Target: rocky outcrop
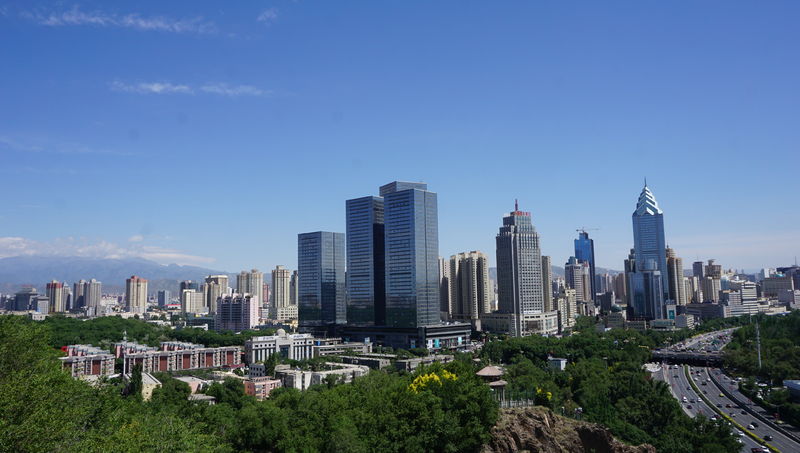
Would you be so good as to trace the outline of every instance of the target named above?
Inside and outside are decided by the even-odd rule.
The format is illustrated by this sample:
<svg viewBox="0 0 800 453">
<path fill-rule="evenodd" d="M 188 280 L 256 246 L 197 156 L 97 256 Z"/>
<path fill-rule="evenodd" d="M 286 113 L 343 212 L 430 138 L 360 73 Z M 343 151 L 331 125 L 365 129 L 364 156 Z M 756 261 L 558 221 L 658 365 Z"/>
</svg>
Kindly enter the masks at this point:
<svg viewBox="0 0 800 453">
<path fill-rule="evenodd" d="M 597 424 L 579 421 L 556 415 L 549 409 L 542 407 L 502 409 L 500 417 L 492 432 L 492 438 L 483 448 L 482 453 L 528 452 L 533 453 L 591 452 L 598 453 L 656 453 L 655 447 L 649 445 L 631 446 L 616 440 L 606 428 Z"/>
</svg>

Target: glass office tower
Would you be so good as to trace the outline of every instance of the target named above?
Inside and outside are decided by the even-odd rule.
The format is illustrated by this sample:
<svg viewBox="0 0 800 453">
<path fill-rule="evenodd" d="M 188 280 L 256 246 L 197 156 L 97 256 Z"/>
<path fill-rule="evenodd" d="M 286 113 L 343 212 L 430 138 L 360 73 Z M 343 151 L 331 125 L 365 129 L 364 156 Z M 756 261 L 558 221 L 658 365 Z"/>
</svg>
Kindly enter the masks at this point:
<svg viewBox="0 0 800 453">
<path fill-rule="evenodd" d="M 427 184 L 396 181 L 380 187 L 380 194 L 384 201 L 384 227 L 386 306 L 386 325 L 393 327 L 416 327 L 440 324 L 439 299 L 438 240 L 438 215 L 437 194 L 427 190 Z"/>
<path fill-rule="evenodd" d="M 635 271 L 630 283 L 631 292 L 628 297 L 633 303 L 636 316 L 646 317 L 650 319 L 663 319 L 663 303 L 669 295 L 666 293 L 668 286 L 666 256 L 666 247 L 664 230 L 663 215 L 652 192 L 651 192 L 646 183 L 639 197 L 636 210 L 632 215 L 634 242 Z M 660 280 L 657 284 L 652 280 L 656 277 Z"/>
<path fill-rule="evenodd" d="M 347 288 L 348 292 L 347 309 L 347 324 L 355 326 L 385 325 L 386 320 L 384 230 L 384 201 L 382 197 L 369 196 L 346 201 L 347 265 Z"/>
<path fill-rule="evenodd" d="M 345 237 L 344 233 L 320 232 L 298 234 L 298 313 L 300 327 L 312 327 L 346 323 L 345 278 Z"/>
<path fill-rule="evenodd" d="M 575 257 L 579 260 L 589 264 L 590 282 L 590 296 L 593 303 L 597 304 L 597 295 L 595 265 L 595 257 L 593 240 L 589 238 L 587 231 L 579 231 L 579 238 L 574 240 Z"/>
</svg>

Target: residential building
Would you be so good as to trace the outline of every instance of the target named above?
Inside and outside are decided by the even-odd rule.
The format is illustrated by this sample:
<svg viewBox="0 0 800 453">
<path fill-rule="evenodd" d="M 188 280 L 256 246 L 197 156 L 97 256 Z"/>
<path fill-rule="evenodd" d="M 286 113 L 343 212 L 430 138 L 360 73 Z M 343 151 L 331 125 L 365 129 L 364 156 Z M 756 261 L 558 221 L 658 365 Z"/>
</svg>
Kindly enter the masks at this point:
<svg viewBox="0 0 800 453">
<path fill-rule="evenodd" d="M 347 310 L 345 296 L 345 235 L 341 233 L 320 231 L 316 232 L 298 234 L 298 281 L 299 297 L 298 316 L 301 329 L 310 330 L 346 323 Z"/>
<path fill-rule="evenodd" d="M 71 345 L 67 347 L 67 356 L 59 358 L 62 364 L 62 369 L 69 369 L 72 377 L 95 376 L 109 376 L 114 374 L 115 357 L 106 350 L 89 345 Z"/>
<path fill-rule="evenodd" d="M 266 376 L 262 376 L 260 377 L 249 377 L 243 381 L 245 394 L 252 396 L 259 400 L 264 400 L 268 398 L 272 390 L 282 387 L 282 380 Z"/>
<path fill-rule="evenodd" d="M 579 302 L 586 302 L 593 301 L 591 291 L 592 286 L 590 281 L 591 277 L 589 263 L 577 259 L 572 255 L 565 264 L 565 280 L 567 287 L 575 290 L 576 294 L 576 300 Z"/>
<path fill-rule="evenodd" d="M 193 313 L 197 314 L 202 313 L 207 313 L 208 309 L 205 305 L 205 295 L 200 291 L 189 289 L 184 289 L 181 294 L 181 309 L 183 313 Z"/>
<path fill-rule="evenodd" d="M 86 281 L 81 279 L 73 284 L 73 294 L 71 310 L 78 310 L 83 308 L 86 306 L 85 299 L 84 290 L 85 292 Z"/>
<path fill-rule="evenodd" d="M 718 303 L 720 299 L 721 283 L 721 279 L 706 275 L 703 280 L 702 285 L 702 291 L 704 299 L 704 302 Z"/>
<path fill-rule="evenodd" d="M 290 305 L 297 307 L 299 299 L 298 296 L 298 271 L 296 270 L 292 272 L 290 280 Z"/>
<path fill-rule="evenodd" d="M 597 304 L 597 296 L 598 290 L 596 287 L 595 256 L 593 240 L 589 238 L 588 233 L 583 229 L 579 231 L 579 237 L 574 240 L 575 259 L 588 264 L 589 270 L 589 287 L 584 290 L 591 296 L 587 299 L 583 301 L 591 301 Z"/>
<path fill-rule="evenodd" d="M 677 305 L 682 306 L 688 304 L 685 288 L 683 272 L 682 258 L 678 257 L 673 249 L 667 247 L 666 251 L 667 257 L 667 268 L 669 287 L 669 295 L 668 300 L 672 300 Z"/>
<path fill-rule="evenodd" d="M 255 269 L 248 271 L 242 271 L 237 276 L 236 294 L 248 294 L 257 301 L 257 305 L 266 304 L 264 297 L 263 290 L 264 281 L 263 280 L 263 273 Z"/>
<path fill-rule="evenodd" d="M 165 372 L 221 367 L 241 367 L 241 346 L 232 346 L 212 348 L 197 344 L 178 342 L 162 342 L 160 350 L 140 348 L 141 352 L 122 352 L 124 372 L 129 372 L 137 365 L 142 365 L 142 371 L 150 373 L 158 371 Z"/>
<path fill-rule="evenodd" d="M 64 298 L 64 284 L 55 280 L 54 280 L 46 284 L 46 293 L 49 300 L 49 313 L 61 313 L 66 312 L 66 301 Z"/>
<path fill-rule="evenodd" d="M 516 202 L 515 210 L 503 218 L 503 224 L 496 238 L 499 310 L 503 314 L 512 315 L 509 333 L 514 336 L 528 335 L 534 333 L 527 328 L 526 317 L 544 313 L 544 294 L 541 252 L 539 236 L 531 222 L 531 216 L 529 212 L 520 211 Z"/>
<path fill-rule="evenodd" d="M 450 276 L 448 280 L 450 285 L 450 296 L 452 300 L 452 319 L 472 322 L 473 326 L 478 330 L 479 326 L 478 320 L 481 316 L 490 312 L 490 291 L 488 273 L 488 259 L 485 254 L 479 251 L 471 251 L 451 256 L 449 266 Z"/>
<path fill-rule="evenodd" d="M 214 329 L 218 331 L 225 330 L 230 330 L 236 332 L 251 329 L 258 325 L 259 313 L 259 306 L 258 297 L 247 294 L 234 294 L 222 296 L 218 299 L 216 312 Z"/>
<path fill-rule="evenodd" d="M 86 312 L 91 316 L 95 316 L 99 314 L 100 309 L 102 306 L 102 283 L 94 279 L 92 279 L 85 283 L 83 291 L 84 303 L 84 307 L 86 308 Z"/>
<path fill-rule="evenodd" d="M 230 294 L 231 290 L 229 286 L 229 279 L 228 275 L 210 275 L 205 278 L 204 293 L 204 304 L 207 308 L 208 313 L 215 314 L 217 309 L 217 301 L 220 297 L 225 296 Z"/>
<path fill-rule="evenodd" d="M 439 291 L 440 299 L 440 310 L 442 319 L 448 320 L 452 319 L 452 315 L 454 310 L 453 306 L 453 302 L 451 294 L 450 273 L 450 260 L 440 257 L 439 260 L 439 281 L 440 287 Z"/>
<path fill-rule="evenodd" d="M 367 196 L 346 201 L 347 291 L 348 289 L 346 323 L 355 326 L 386 325 L 386 290 L 385 267 L 386 257 L 385 252 L 384 197 Z"/>
<path fill-rule="evenodd" d="M 125 297 L 126 303 L 126 308 L 128 312 L 137 313 L 143 313 L 147 311 L 148 281 L 140 277 L 134 275 L 126 280 L 126 293 Z"/>
<path fill-rule="evenodd" d="M 271 306 L 278 308 L 284 308 L 290 305 L 291 271 L 280 265 L 279 265 L 271 272 L 272 286 L 271 284 L 272 302 Z"/>
</svg>

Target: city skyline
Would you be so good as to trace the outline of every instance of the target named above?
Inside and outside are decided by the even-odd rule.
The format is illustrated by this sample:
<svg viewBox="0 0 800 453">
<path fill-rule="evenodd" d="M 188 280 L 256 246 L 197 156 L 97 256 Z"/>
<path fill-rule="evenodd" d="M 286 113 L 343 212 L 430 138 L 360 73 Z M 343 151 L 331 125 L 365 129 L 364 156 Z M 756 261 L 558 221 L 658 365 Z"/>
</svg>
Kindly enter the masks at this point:
<svg viewBox="0 0 800 453">
<path fill-rule="evenodd" d="M 296 267 L 295 234 L 306 230 L 346 231 L 342 200 L 364 196 L 363 188 L 394 180 L 425 181 L 439 193 L 440 255 L 446 257 L 468 250 L 484 251 L 493 267 L 495 224 L 516 198 L 531 212 L 544 246 L 542 251 L 560 266 L 572 253 L 574 230 L 585 225 L 595 242 L 596 266 L 620 270 L 631 244 L 628 219 L 631 197 L 646 176 L 668 212 L 668 244 L 685 263 L 713 258 L 723 266 L 751 270 L 790 264 L 800 252 L 795 237 L 800 213 L 785 209 L 784 195 L 800 160 L 798 132 L 790 119 L 798 116 L 796 81 L 800 73 L 791 43 L 800 39 L 795 23 L 800 6 L 789 4 L 781 14 L 754 4 L 694 5 L 691 15 L 679 8 L 628 3 L 620 8 L 588 3 L 576 8 L 530 4 L 394 6 L 362 5 L 357 9 L 324 4 L 238 5 L 181 4 L 115 5 L 92 1 L 68 6 L 46 2 L 25 2 L 0 7 L 0 38 L 17 44 L 0 50 L 0 55 L 14 70 L 0 74 L 0 96 L 9 108 L 0 113 L 0 156 L 8 163 L 0 172 L 9 187 L 8 203 L 0 208 L 0 257 L 30 254 L 149 258 L 161 263 L 191 264 L 228 272 L 253 268 Z M 196 222 L 208 203 L 249 219 L 233 228 L 226 222 Z M 34 222 L 46 212 L 58 221 Z M 769 222 L 751 212 L 772 214 Z M 132 13 L 140 22 L 122 20 Z"/>
</svg>

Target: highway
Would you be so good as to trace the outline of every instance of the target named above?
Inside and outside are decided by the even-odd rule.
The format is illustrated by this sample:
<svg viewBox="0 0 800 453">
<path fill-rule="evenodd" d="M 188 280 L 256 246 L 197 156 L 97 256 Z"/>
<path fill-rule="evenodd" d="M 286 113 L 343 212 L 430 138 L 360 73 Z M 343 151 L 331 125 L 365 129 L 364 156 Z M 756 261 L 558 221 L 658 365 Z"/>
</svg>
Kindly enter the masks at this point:
<svg viewBox="0 0 800 453">
<path fill-rule="evenodd" d="M 710 418 L 716 414 L 713 408 L 709 407 L 692 388 L 687 379 L 682 365 L 677 368 L 667 368 L 670 366 L 662 364 L 662 368 L 660 372 L 654 374 L 655 377 L 668 383 L 673 396 L 681 403 L 682 408 L 686 414 L 693 418 L 700 415 Z M 752 449 L 761 446 L 751 438 L 745 435 L 737 437 L 742 440 L 742 452 L 750 453 Z M 742 432 L 734 428 L 733 430 L 736 435 Z M 687 403 L 682 402 L 683 397 L 687 398 Z M 702 388 L 707 386 L 697 385 Z M 709 396 L 707 390 L 705 396 Z"/>
<path fill-rule="evenodd" d="M 690 366 L 688 368 L 692 379 L 703 394 L 716 408 L 710 408 L 704 403 L 689 403 L 694 408 L 690 411 L 684 402 L 684 410 L 691 416 L 695 416 L 699 413 L 710 417 L 713 409 L 718 409 L 759 437 L 770 436 L 769 445 L 782 452 L 800 452 L 800 443 L 776 430 L 772 423 L 765 423 L 748 412 L 735 401 L 729 398 L 718 386 L 715 380 L 725 387 L 728 392 L 744 403 L 750 401 L 739 392 L 736 383 L 717 368 Z M 729 334 L 733 329 L 704 334 L 693 337 L 668 349 L 668 350 L 704 353 L 719 353 L 729 341 Z M 662 370 L 662 378 L 669 383 L 675 397 L 681 402 L 684 395 L 689 400 L 697 400 L 698 396 L 691 387 L 682 367 Z M 754 439 L 744 436 L 744 451 L 748 451 L 758 445 Z M 758 409 L 759 414 L 769 419 L 770 414 L 766 414 L 764 410 L 752 404 L 749 408 Z M 784 429 L 790 430 L 793 434 L 798 435 L 793 427 L 783 425 Z"/>
</svg>

